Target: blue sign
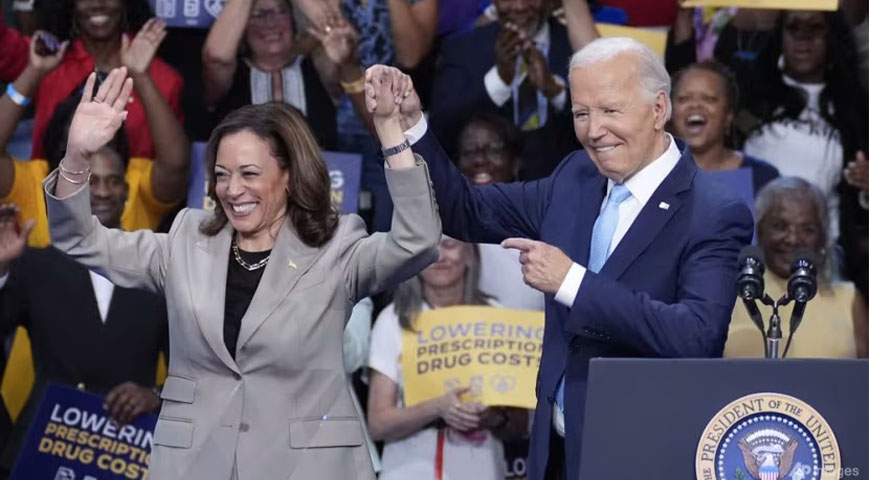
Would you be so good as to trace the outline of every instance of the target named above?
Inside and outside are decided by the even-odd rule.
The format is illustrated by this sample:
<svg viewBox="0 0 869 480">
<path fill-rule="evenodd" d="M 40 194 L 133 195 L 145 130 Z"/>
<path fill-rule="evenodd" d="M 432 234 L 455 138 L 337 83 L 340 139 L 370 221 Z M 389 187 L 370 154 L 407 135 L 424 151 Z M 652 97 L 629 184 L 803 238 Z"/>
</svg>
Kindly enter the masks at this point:
<svg viewBox="0 0 869 480">
<path fill-rule="evenodd" d="M 164 20 L 169 27 L 180 27 L 208 29 L 220 13 L 227 0 L 149 0 L 150 5 L 156 16 Z"/>
<path fill-rule="evenodd" d="M 360 154 L 324 151 L 322 153 L 328 169 L 331 183 L 331 193 L 333 204 L 340 206 L 340 212 L 344 214 L 354 213 L 358 211 L 362 156 Z M 207 187 L 207 179 L 205 173 L 204 157 L 206 142 L 196 142 L 192 144 L 191 155 L 191 168 L 187 207 L 213 210 L 215 206 L 211 199 L 206 197 Z"/>
<path fill-rule="evenodd" d="M 142 415 L 132 424 L 120 426 L 112 422 L 102 406 L 103 397 L 62 385 L 51 384 L 46 389 L 43 399 L 28 433 L 26 441 L 20 452 L 10 480 L 131 480 L 147 478 L 153 433 L 157 418 L 154 414 Z"/>
</svg>

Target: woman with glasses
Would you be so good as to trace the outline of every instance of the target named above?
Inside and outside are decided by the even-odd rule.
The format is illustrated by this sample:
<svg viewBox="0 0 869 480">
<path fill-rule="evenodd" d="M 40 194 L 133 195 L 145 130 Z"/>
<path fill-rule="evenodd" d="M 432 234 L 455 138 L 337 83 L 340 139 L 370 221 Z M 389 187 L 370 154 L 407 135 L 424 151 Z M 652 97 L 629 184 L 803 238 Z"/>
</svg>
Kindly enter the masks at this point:
<svg viewBox="0 0 869 480">
<path fill-rule="evenodd" d="M 203 49 L 204 104 L 221 118 L 231 111 L 247 104 L 259 104 L 273 101 L 287 103 L 299 109 L 305 116 L 321 147 L 327 149 L 335 148 L 337 141 L 335 107 L 315 68 L 313 61 L 304 50 L 311 48 L 296 40 L 297 33 L 291 4 L 286 0 L 234 0 L 227 3 L 211 29 Z M 329 61 L 336 63 L 342 81 L 361 83 L 364 74 L 355 57 L 356 34 L 346 22 L 330 19 L 325 24 L 309 31 L 321 44 Z M 362 88 L 356 88 L 353 95 L 359 111 L 364 112 Z"/>
<path fill-rule="evenodd" d="M 493 113 L 480 112 L 472 115 L 460 132 L 458 148 L 459 156 L 458 167 L 474 186 L 515 181 L 522 148 L 521 134 L 514 125 Z M 480 288 L 493 296 L 504 307 L 517 309 L 544 310 L 544 299 L 541 293 L 525 284 L 523 279 L 519 262 L 519 252 L 515 250 L 507 250 L 496 244 L 478 244 L 481 262 L 480 279 Z"/>
</svg>

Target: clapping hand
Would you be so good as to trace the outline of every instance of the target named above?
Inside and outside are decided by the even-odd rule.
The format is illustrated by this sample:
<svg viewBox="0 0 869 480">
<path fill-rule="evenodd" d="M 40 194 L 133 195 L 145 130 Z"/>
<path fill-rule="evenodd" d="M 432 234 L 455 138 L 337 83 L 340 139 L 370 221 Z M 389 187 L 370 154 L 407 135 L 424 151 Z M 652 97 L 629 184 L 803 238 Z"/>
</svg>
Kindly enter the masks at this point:
<svg viewBox="0 0 869 480">
<path fill-rule="evenodd" d="M 869 163 L 864 152 L 862 151 L 858 151 L 853 162 L 848 163 L 844 172 L 845 179 L 848 184 L 864 192 L 869 192 Z"/>
<path fill-rule="evenodd" d="M 165 21 L 156 18 L 152 18 L 148 20 L 131 41 L 126 33 L 122 36 L 121 57 L 122 65 L 127 68 L 131 76 L 136 77 L 140 75 L 147 74 L 150 64 L 154 57 L 156 52 L 166 35 L 166 25 Z"/>
<path fill-rule="evenodd" d="M 14 204 L 4 204 L 0 206 L 0 277 L 8 273 L 8 267 L 10 263 L 21 255 L 25 247 L 27 238 L 35 223 L 33 218 L 21 226 L 18 220 L 19 208 Z"/>
<path fill-rule="evenodd" d="M 528 80 L 532 82 L 536 89 L 543 93 L 549 98 L 557 96 L 564 88 L 557 83 L 550 69 L 546 58 L 533 42 L 527 42 L 522 52 L 523 58 L 527 67 Z"/>
<path fill-rule="evenodd" d="M 127 77 L 127 71 L 125 66 L 111 71 L 94 95 L 93 92 L 97 74 L 92 73 L 87 77 L 81 100 L 75 112 L 68 131 L 67 150 L 67 156 L 73 155 L 85 159 L 108 143 L 122 125 L 127 115 L 125 108 L 129 100 L 133 87 L 133 80 Z"/>
<path fill-rule="evenodd" d="M 496 67 L 498 75 L 504 83 L 509 84 L 513 81 L 516 69 L 516 59 L 527 43 L 526 35 L 515 25 L 511 23 L 504 23 L 501 28 L 496 39 L 495 48 L 495 55 Z"/>
<path fill-rule="evenodd" d="M 66 50 L 70 41 L 65 41 L 59 44 L 52 54 L 50 50 L 45 52 L 40 52 L 39 43 L 41 42 L 47 45 L 57 45 L 57 39 L 53 36 L 43 31 L 36 31 L 30 44 L 29 59 L 29 65 L 43 75 L 48 73 L 55 69 L 62 61 Z"/>
<path fill-rule="evenodd" d="M 355 56 L 358 38 L 358 35 L 353 26 L 342 17 L 331 17 L 325 22 L 321 28 L 310 27 L 307 32 L 317 39 L 321 45 L 328 59 L 336 65 L 342 65 L 350 63 L 356 64 Z"/>
</svg>

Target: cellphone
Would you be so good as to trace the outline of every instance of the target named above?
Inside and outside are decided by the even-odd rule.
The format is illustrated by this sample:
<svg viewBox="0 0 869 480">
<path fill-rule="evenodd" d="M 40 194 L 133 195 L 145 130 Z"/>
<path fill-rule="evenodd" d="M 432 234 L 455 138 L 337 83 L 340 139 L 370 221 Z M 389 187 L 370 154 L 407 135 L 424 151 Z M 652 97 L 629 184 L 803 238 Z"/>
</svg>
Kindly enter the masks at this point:
<svg viewBox="0 0 869 480">
<path fill-rule="evenodd" d="M 36 53 L 41 56 L 45 56 L 54 55 L 58 50 L 60 46 L 60 42 L 52 35 L 40 32 L 40 33 L 36 35 L 35 42 L 36 42 L 35 49 Z"/>
</svg>

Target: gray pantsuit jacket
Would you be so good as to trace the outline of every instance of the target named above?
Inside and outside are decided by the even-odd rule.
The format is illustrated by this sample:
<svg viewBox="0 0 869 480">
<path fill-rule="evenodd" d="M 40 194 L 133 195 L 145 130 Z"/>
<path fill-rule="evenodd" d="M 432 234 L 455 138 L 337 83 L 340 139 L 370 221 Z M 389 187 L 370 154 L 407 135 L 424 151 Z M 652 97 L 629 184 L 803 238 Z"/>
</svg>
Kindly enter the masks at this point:
<svg viewBox="0 0 869 480">
<path fill-rule="evenodd" d="M 228 225 L 212 238 L 199 233 L 200 224 L 212 214 L 187 208 L 178 215 L 168 235 L 148 231 L 126 232 L 104 228 L 91 214 L 87 186 L 61 201 L 53 196 L 58 173 L 52 173 L 44 182 L 53 245 L 87 266 L 106 275 L 116 285 L 164 293 L 167 302 L 170 334 L 170 360 L 168 376 L 161 395 L 163 402 L 154 437 L 149 479 L 229 480 L 235 467 L 240 480 L 301 479 L 374 479 L 372 466 L 342 364 L 343 329 L 355 301 L 411 277 L 436 259 L 441 227 L 426 165 L 401 170 L 386 169 L 387 182 L 395 205 L 391 232 L 367 235 L 363 221 L 356 215 L 343 216 L 333 238 L 321 248 L 306 247 L 287 220 L 283 224 L 258 287 L 241 324 L 235 362 L 227 351 L 223 338 L 225 294 L 232 228 Z"/>
</svg>

